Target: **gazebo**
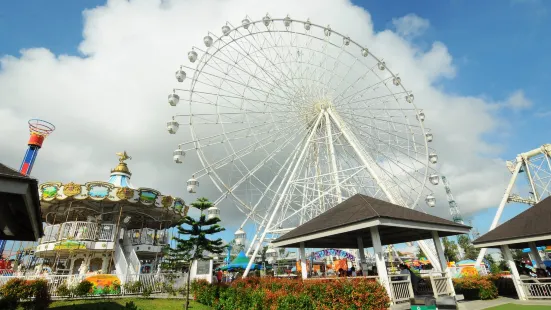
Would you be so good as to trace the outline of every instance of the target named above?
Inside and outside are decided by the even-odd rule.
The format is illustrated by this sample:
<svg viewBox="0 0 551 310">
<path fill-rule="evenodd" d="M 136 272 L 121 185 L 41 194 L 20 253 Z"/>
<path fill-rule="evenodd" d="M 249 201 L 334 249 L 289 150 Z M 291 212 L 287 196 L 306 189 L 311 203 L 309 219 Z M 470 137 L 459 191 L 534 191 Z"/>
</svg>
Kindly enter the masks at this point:
<svg viewBox="0 0 551 310">
<path fill-rule="evenodd" d="M 511 270 L 514 284 L 520 300 L 535 298 L 549 298 L 551 295 L 550 283 L 539 283 L 539 280 L 525 280 L 531 282 L 523 282 L 520 277 L 519 272 L 514 261 L 511 253 L 511 249 L 519 249 L 530 248 L 532 256 L 535 258 L 538 268 L 544 264 L 538 252 L 537 247 L 551 244 L 551 196 L 543 200 L 472 242 L 476 248 L 500 248 L 503 255 Z"/>
<path fill-rule="evenodd" d="M 441 218 L 364 195 L 357 194 L 315 218 L 303 224 L 272 242 L 274 247 L 296 248 L 300 249 L 302 275 L 303 279 L 307 279 L 305 248 L 358 248 L 362 265 L 366 262 L 364 250 L 365 247 L 373 247 L 375 252 L 375 261 L 379 279 L 391 296 L 395 300 L 391 293 L 389 277 L 383 255 L 383 245 L 396 244 L 419 240 L 433 239 L 444 276 L 444 294 L 455 295 L 451 279 L 447 270 L 447 265 L 440 237 L 464 234 L 469 233 L 470 227 Z M 441 294 L 435 292 L 435 296 Z"/>
<path fill-rule="evenodd" d="M 42 236 L 43 232 L 38 189 L 38 182 L 36 179 L 23 175 L 17 171 L 6 166 L 0 163 L 0 240 L 10 240 L 35 241 Z"/>
<path fill-rule="evenodd" d="M 247 266 L 249 262 L 250 258 L 249 258 L 245 255 L 244 251 L 240 251 L 236 258 L 230 263 L 226 266 L 221 267 L 220 269 L 224 270 L 241 269 L 245 269 Z M 251 268 L 252 269 L 260 269 L 260 266 L 256 264 L 253 264 Z"/>
</svg>

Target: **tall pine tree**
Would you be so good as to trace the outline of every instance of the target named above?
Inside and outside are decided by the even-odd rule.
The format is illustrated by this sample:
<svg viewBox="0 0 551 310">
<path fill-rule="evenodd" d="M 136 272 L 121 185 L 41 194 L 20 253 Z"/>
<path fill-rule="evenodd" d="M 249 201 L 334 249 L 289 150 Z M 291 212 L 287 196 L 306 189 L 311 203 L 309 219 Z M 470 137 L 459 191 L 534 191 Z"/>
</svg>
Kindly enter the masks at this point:
<svg viewBox="0 0 551 310">
<path fill-rule="evenodd" d="M 176 245 L 175 249 L 172 249 L 173 253 L 188 253 L 188 259 L 192 260 L 201 260 L 205 259 L 205 252 L 213 254 L 222 254 L 225 250 L 226 247 L 221 238 L 213 240 L 209 239 L 208 236 L 224 231 L 225 229 L 218 224 L 221 220 L 217 217 L 211 219 L 207 219 L 206 210 L 214 205 L 208 199 L 203 197 L 192 203 L 191 207 L 198 209 L 201 213 L 199 219 L 195 219 L 188 215 L 183 220 L 181 224 L 178 228 L 179 235 L 188 236 L 188 239 L 186 239 L 175 237 Z"/>
<path fill-rule="evenodd" d="M 178 254 L 188 253 L 189 263 L 190 268 L 191 264 L 194 260 L 206 260 L 205 253 L 214 254 L 219 254 L 223 253 L 226 247 L 221 238 L 213 240 L 209 239 L 209 236 L 226 230 L 218 224 L 221 220 L 217 217 L 211 219 L 207 219 L 206 210 L 214 205 L 208 199 L 203 197 L 198 199 L 190 205 L 201 212 L 199 219 L 195 219 L 188 215 L 183 220 L 181 224 L 178 228 L 179 235 L 188 236 L 188 239 L 179 238 L 173 238 L 176 242 L 176 248 L 172 250 L 172 254 Z M 188 281 L 186 299 L 185 309 L 189 308 L 189 294 L 191 267 L 188 273 Z"/>
</svg>

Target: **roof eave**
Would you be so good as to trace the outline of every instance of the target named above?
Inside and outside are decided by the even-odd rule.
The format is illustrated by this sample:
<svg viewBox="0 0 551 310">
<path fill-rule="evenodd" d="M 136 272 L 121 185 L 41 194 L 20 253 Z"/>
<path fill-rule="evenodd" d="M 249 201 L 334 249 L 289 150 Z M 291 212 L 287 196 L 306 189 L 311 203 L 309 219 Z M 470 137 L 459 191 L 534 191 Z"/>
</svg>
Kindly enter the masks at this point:
<svg viewBox="0 0 551 310">
<path fill-rule="evenodd" d="M 503 245 L 509 245 L 525 243 L 541 241 L 547 240 L 551 240 L 551 234 L 542 234 L 544 235 L 532 236 L 526 236 L 517 238 L 497 239 L 492 239 L 484 241 L 480 241 L 474 240 L 473 244 L 475 248 L 494 248 L 499 247 Z"/>
</svg>

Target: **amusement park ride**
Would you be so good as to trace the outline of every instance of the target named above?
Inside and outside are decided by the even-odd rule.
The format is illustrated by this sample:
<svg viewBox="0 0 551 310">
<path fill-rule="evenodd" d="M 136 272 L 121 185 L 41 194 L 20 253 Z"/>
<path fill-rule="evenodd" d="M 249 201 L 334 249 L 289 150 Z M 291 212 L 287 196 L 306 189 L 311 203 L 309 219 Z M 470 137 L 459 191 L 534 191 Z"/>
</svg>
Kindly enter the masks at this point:
<svg viewBox="0 0 551 310">
<path fill-rule="evenodd" d="M 256 231 L 245 252 L 252 257 L 244 277 L 264 245 L 358 193 L 382 199 L 407 208 L 435 207 L 436 201 L 431 187 L 439 184 L 440 179 L 434 167 L 438 160 L 437 154 L 429 147 L 434 135 L 424 125 L 425 113 L 414 105 L 414 95 L 403 86 L 401 77 L 391 71 L 383 59 L 375 56 L 372 51 L 329 27 L 290 18 L 273 18 L 268 15 L 255 21 L 247 17 L 238 25 L 227 23 L 221 27 L 221 36 L 210 32 L 204 38 L 202 47 L 196 46 L 187 54 L 191 65 L 181 65 L 175 74 L 177 82 L 184 83 L 185 87 L 174 88 L 167 101 L 173 107 L 186 100 L 184 111 L 176 113 L 167 124 L 168 133 L 175 134 L 181 125 L 189 125 L 191 140 L 180 144 L 173 154 L 174 162 L 182 164 L 187 152 L 196 151 L 203 168 L 195 172 L 188 182 L 193 194 L 201 178 L 210 178 L 221 194 L 215 202 L 214 214 L 219 214 L 221 205 L 228 204 L 227 197 L 245 216 L 235 235 L 245 241 L 245 226 L 254 227 Z M 438 261 L 434 245 L 431 240 L 417 242 L 438 269 Z"/>
<path fill-rule="evenodd" d="M 489 230 L 496 228 L 498 224 L 505 206 L 508 203 L 522 203 L 531 206 L 539 202 L 547 197 L 551 194 L 551 161 L 551 144 L 545 144 L 540 147 L 530 151 L 517 155 L 514 161 L 507 161 L 506 164 L 512 175 L 505 192 Z M 517 184 L 517 190 L 522 188 L 524 184 L 520 183 L 519 176 L 523 172 L 527 181 L 530 197 L 526 198 L 512 192 Z M 484 257 L 487 249 L 481 249 L 476 264 L 479 265 Z"/>
<path fill-rule="evenodd" d="M 38 119 L 30 119 L 28 123 L 30 133 L 30 137 L 28 141 L 28 147 L 20 167 L 19 172 L 25 176 L 30 175 L 40 148 L 41 148 L 44 141 L 46 137 L 52 133 L 55 129 L 54 125 L 46 121 Z M 0 240 L 0 258 L 2 258 L 7 242 L 6 240 Z"/>
<path fill-rule="evenodd" d="M 169 244 L 169 229 L 178 224 L 188 211 L 183 199 L 165 195 L 153 189 L 147 188 L 135 188 L 131 183 L 131 173 L 125 161 L 132 159 L 126 152 L 116 153 L 119 157 L 119 164 L 112 170 L 108 181 L 93 181 L 82 184 L 76 183 L 46 182 L 39 186 L 43 222 L 45 222 L 44 235 L 31 253 L 32 258 L 28 264 L 21 264 L 12 271 L 19 275 L 76 275 L 115 274 L 123 283 L 127 275 L 159 272 L 163 248 Z M 21 261 L 19 256 L 15 262 Z"/>
</svg>

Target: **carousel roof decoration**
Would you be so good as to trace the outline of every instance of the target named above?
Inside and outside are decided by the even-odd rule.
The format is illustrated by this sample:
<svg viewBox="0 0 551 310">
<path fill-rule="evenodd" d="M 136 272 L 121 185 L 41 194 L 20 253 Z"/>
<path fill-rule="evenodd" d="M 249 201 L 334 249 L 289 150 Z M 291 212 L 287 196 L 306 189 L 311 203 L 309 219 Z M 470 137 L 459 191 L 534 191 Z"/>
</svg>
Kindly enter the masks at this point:
<svg viewBox="0 0 551 310">
<path fill-rule="evenodd" d="M 183 199 L 166 195 L 162 195 L 159 191 L 149 188 L 134 188 L 130 182 L 131 173 L 125 161 L 132 158 L 125 152 L 116 153 L 119 157 L 119 163 L 112 171 L 108 182 L 100 181 L 93 181 L 82 184 L 73 182 L 66 183 L 56 182 L 47 182 L 39 185 L 39 190 L 40 200 L 43 204 L 42 209 L 50 208 L 52 204 L 58 204 L 67 201 L 80 201 L 84 203 L 90 202 L 115 203 L 124 203 L 129 206 L 142 207 L 147 206 L 161 209 L 165 209 L 178 218 L 186 216 L 189 209 L 185 204 Z"/>
<path fill-rule="evenodd" d="M 115 168 L 111 170 L 111 175 L 108 182 L 118 187 L 123 187 L 134 188 L 130 182 L 131 174 L 125 161 L 132 158 L 127 155 L 126 151 L 117 153 L 115 154 L 120 157 L 119 160 L 119 164 Z"/>
</svg>

